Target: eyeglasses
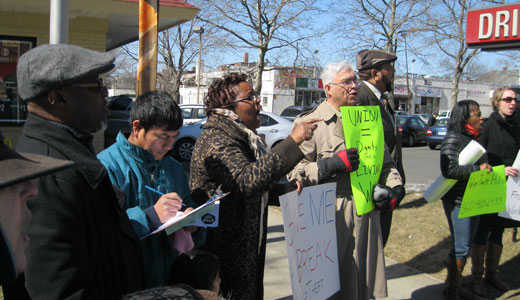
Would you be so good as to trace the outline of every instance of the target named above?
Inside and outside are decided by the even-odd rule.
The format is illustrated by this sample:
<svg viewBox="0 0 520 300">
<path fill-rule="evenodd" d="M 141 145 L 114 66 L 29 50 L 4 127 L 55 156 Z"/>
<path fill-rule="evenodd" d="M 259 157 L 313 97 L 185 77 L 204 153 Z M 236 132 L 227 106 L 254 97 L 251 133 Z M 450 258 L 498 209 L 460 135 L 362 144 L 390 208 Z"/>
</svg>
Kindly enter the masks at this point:
<svg viewBox="0 0 520 300">
<path fill-rule="evenodd" d="M 244 101 L 245 102 L 252 105 L 260 105 L 260 98 L 256 95 L 249 95 L 249 96 L 242 98 L 231 101 L 231 103 L 235 103 Z"/>
<path fill-rule="evenodd" d="M 357 86 L 359 86 L 361 81 L 360 82 L 360 78 L 357 76 L 356 75 L 353 79 L 349 79 L 343 80 L 339 82 L 335 83 L 333 82 L 328 84 L 342 86 L 353 86 L 354 84 Z"/>
<path fill-rule="evenodd" d="M 102 78 L 98 78 L 98 80 L 97 82 L 85 83 L 71 84 L 70 86 L 82 87 L 93 90 L 97 91 L 102 92 L 105 87 L 104 83 Z"/>
<path fill-rule="evenodd" d="M 507 103 L 511 103 L 514 100 L 517 104 L 519 101 L 517 97 L 503 97 L 505 98 L 501 98 L 501 100 Z"/>
</svg>

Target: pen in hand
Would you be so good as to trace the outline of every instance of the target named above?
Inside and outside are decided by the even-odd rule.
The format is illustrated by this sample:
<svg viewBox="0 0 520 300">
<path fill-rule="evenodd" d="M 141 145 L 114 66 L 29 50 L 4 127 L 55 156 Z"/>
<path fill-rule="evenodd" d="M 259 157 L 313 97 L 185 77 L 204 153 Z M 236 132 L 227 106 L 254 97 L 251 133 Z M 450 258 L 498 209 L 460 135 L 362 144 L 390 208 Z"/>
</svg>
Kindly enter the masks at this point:
<svg viewBox="0 0 520 300">
<path fill-rule="evenodd" d="M 161 196 L 165 194 L 156 189 L 149 186 L 145 185 L 145 188 L 155 193 L 156 193 Z M 181 205 L 185 207 L 187 205 L 183 202 L 181 202 Z"/>
</svg>

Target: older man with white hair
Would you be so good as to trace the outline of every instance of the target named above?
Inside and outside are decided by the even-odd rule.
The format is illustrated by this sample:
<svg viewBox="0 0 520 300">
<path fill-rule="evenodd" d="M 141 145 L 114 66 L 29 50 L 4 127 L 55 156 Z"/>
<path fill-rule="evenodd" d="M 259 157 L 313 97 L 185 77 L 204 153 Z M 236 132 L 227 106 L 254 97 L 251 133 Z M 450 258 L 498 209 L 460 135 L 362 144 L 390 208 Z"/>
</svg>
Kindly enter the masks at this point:
<svg viewBox="0 0 520 300">
<path fill-rule="evenodd" d="M 351 65 L 346 61 L 329 63 L 325 68 L 321 77 L 328 98 L 313 110 L 297 117 L 293 123 L 297 124 L 302 121 L 314 118 L 322 118 L 323 122 L 319 123 L 311 139 L 302 143 L 300 147 L 306 156 L 292 171 L 288 176 L 290 180 L 297 179 L 307 186 L 330 182 L 336 182 L 336 226 L 340 280 L 340 291 L 333 295 L 331 299 L 365 300 L 387 296 L 386 280 L 384 266 L 383 246 L 379 221 L 380 211 L 374 210 L 366 214 L 358 215 L 353 199 L 350 181 L 350 172 L 355 171 L 359 163 L 359 157 L 355 148 L 346 149 L 340 106 L 352 106 L 356 104 L 359 80 Z M 393 187 L 402 184 L 401 179 L 386 149 L 380 181 L 385 192 L 383 197 L 374 196 L 378 201 L 375 207 L 388 207 L 396 197 L 387 186 Z"/>
</svg>

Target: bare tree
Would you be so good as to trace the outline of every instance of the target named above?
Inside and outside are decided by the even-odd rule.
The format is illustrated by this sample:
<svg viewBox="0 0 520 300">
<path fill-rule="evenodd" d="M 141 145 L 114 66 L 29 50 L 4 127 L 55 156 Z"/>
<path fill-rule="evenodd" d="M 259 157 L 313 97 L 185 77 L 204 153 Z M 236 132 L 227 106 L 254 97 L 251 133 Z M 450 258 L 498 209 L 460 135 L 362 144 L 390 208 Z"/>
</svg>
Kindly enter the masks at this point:
<svg viewBox="0 0 520 300">
<path fill-rule="evenodd" d="M 498 64 L 498 68 L 501 69 L 510 69 L 508 70 L 516 69 L 520 69 L 520 51 L 516 50 L 512 51 L 513 50 L 508 50 L 506 51 L 501 51 L 496 53 L 499 55 Z"/>
<path fill-rule="evenodd" d="M 413 34 L 421 31 L 419 19 L 423 17 L 425 13 L 430 7 L 431 0 L 356 0 L 351 2 L 345 1 L 338 1 L 335 12 L 338 16 L 338 23 L 343 25 L 337 27 L 337 34 L 348 41 L 347 46 L 342 51 L 352 57 L 360 50 L 364 48 L 372 49 L 374 48 L 397 54 L 399 45 L 404 49 L 400 42 L 404 40 L 402 36 L 405 33 L 410 39 Z"/>
<path fill-rule="evenodd" d="M 221 30 L 230 34 L 229 45 L 233 47 L 244 47 L 258 50 L 258 58 L 254 73 L 254 87 L 257 92 L 261 92 L 262 84 L 262 75 L 265 65 L 266 55 L 270 50 L 288 47 L 299 47 L 295 44 L 318 34 L 317 32 L 311 30 L 312 25 L 310 15 L 314 12 L 320 11 L 317 5 L 318 0 L 242 0 L 238 1 L 220 0 L 207 0 L 202 9 L 209 12 L 207 16 L 198 16 L 199 19 Z"/>
<path fill-rule="evenodd" d="M 183 73 L 187 70 L 190 65 L 193 65 L 197 58 L 199 51 L 199 38 L 198 34 L 194 32 L 196 21 L 193 21 L 176 27 L 164 32 L 159 33 L 158 42 L 158 52 L 160 64 L 163 68 L 161 73 L 158 73 L 158 80 L 161 86 L 172 95 L 175 101 L 179 102 L 179 90 Z M 203 46 L 203 50 L 214 48 L 216 39 L 210 38 L 214 36 L 212 32 L 206 32 Z"/>
<path fill-rule="evenodd" d="M 199 38 L 202 38 L 193 30 L 197 26 L 203 25 L 197 18 L 190 21 L 164 31 L 158 33 L 158 66 L 157 79 L 159 86 L 171 94 L 174 100 L 179 103 L 180 98 L 179 89 L 181 85 L 182 76 L 190 67 L 195 65 L 195 62 L 199 53 Z M 135 65 L 137 61 L 137 42 L 120 48 L 118 60 L 123 65 L 119 68 L 126 73 L 133 72 L 131 76 L 135 76 Z M 214 29 L 209 28 L 205 29 L 203 42 L 201 45 L 202 52 L 206 52 L 217 49 L 223 45 L 222 40 L 226 40 Z M 199 6 L 204 1 L 192 1 L 192 5 Z M 133 65 L 129 64 L 129 61 L 133 62 Z"/>
<path fill-rule="evenodd" d="M 465 38 L 466 18 L 468 10 L 475 7 L 481 1 L 473 0 L 437 0 L 434 7 L 429 11 L 426 23 L 430 33 L 426 35 L 425 42 L 436 46 L 445 56 L 449 58 L 453 65 L 452 74 L 452 88 L 451 97 L 448 101 L 448 106 L 450 110 L 457 101 L 459 90 L 459 83 L 465 69 L 473 58 L 480 53 L 480 49 L 469 49 L 466 44 Z"/>
</svg>

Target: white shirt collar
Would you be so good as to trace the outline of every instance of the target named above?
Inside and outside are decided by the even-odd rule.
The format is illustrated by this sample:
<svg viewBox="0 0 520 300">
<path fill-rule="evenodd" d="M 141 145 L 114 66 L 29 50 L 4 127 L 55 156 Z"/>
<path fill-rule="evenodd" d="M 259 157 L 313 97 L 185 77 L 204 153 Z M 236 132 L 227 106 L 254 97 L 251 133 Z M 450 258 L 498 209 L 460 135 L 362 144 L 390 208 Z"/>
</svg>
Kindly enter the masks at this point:
<svg viewBox="0 0 520 300">
<path fill-rule="evenodd" d="M 382 101 L 382 93 L 373 85 L 369 82 L 364 80 L 363 81 L 370 89 L 381 102 L 381 103 L 385 104 Z"/>
</svg>

